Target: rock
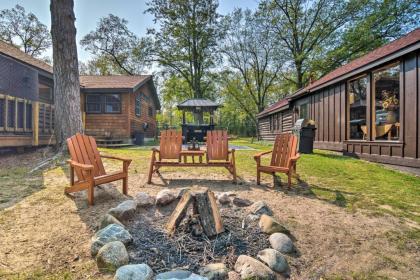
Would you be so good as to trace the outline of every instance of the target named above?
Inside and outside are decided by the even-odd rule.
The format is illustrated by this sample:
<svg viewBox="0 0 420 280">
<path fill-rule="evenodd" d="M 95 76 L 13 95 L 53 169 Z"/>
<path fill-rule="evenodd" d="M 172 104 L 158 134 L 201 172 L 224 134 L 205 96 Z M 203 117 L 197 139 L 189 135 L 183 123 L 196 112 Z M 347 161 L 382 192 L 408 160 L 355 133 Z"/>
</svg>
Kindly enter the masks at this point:
<svg viewBox="0 0 420 280">
<path fill-rule="evenodd" d="M 260 219 L 259 222 L 259 226 L 262 232 L 266 233 L 267 234 L 271 234 L 279 232 L 285 233 L 289 233 L 289 231 L 283 226 L 279 223 L 272 217 L 265 214 L 262 214 Z"/>
<path fill-rule="evenodd" d="M 291 239 L 286 235 L 283 233 L 275 233 L 271 235 L 270 235 L 269 239 L 270 245 L 271 243 L 272 248 L 282 253 L 291 253 L 294 249 L 293 243 Z"/>
<path fill-rule="evenodd" d="M 209 264 L 205 266 L 200 269 L 200 275 L 209 279 L 210 280 L 222 280 L 226 279 L 228 272 L 226 265 L 223 263 L 212 263 L 214 264 Z"/>
<path fill-rule="evenodd" d="M 238 195 L 232 191 L 227 191 L 229 192 L 224 192 L 230 197 L 234 197 Z"/>
<path fill-rule="evenodd" d="M 170 203 L 176 199 L 176 195 L 168 189 L 164 189 L 157 194 L 156 199 L 156 204 L 159 205 L 166 205 Z"/>
<path fill-rule="evenodd" d="M 103 246 L 98 252 L 96 259 L 99 271 L 104 272 L 112 273 L 116 271 L 120 267 L 129 263 L 129 257 L 127 251 L 123 243 L 119 241 L 112 241 Z"/>
<path fill-rule="evenodd" d="M 136 194 L 135 199 L 136 204 L 137 202 L 137 207 L 148 207 L 154 205 L 155 201 L 155 198 L 147 193 L 143 192 L 140 192 Z"/>
<path fill-rule="evenodd" d="M 273 215 L 272 211 L 264 201 L 258 201 L 254 203 L 249 207 L 249 211 L 251 214 L 258 215 L 267 214 L 265 215 L 271 216 Z"/>
<path fill-rule="evenodd" d="M 193 273 L 189 271 L 181 270 L 173 270 L 175 271 L 171 271 L 163 273 L 158 274 L 155 279 L 158 280 L 176 280 L 180 279 L 191 280 L 207 280 L 207 278 Z"/>
<path fill-rule="evenodd" d="M 238 197 L 234 197 L 233 201 L 232 201 L 235 206 L 242 207 L 247 207 L 251 205 L 252 203 L 251 201 L 247 199 L 243 199 Z"/>
<path fill-rule="evenodd" d="M 128 231 L 123 227 L 119 225 L 115 224 L 111 224 L 106 227 L 100 230 L 92 237 L 91 252 L 92 256 L 95 256 L 98 252 L 101 247 L 110 242 L 115 241 L 120 241 L 124 244 L 128 244 L 128 243 L 132 242 L 132 237 Z"/>
<path fill-rule="evenodd" d="M 241 279 L 275 279 L 275 275 L 273 271 L 268 267 L 261 262 L 251 257 L 244 255 L 240 255 L 237 260 L 234 267 L 235 271 L 241 275 Z"/>
<path fill-rule="evenodd" d="M 121 226 L 124 227 L 124 226 L 118 219 L 113 216 L 109 214 L 105 214 L 102 218 L 100 222 L 99 221 L 98 229 L 102 229 L 111 224 L 116 224 Z"/>
<path fill-rule="evenodd" d="M 217 195 L 217 201 L 221 204 L 223 205 L 228 204 L 231 202 L 231 199 L 228 194 L 224 192 L 225 193 L 219 193 L 221 194 Z"/>
<path fill-rule="evenodd" d="M 113 216 L 119 220 L 122 221 L 126 220 L 132 217 L 136 211 L 137 205 L 137 203 L 133 200 L 126 200 L 118 205 L 114 208 L 111 208 L 107 213 Z"/>
<path fill-rule="evenodd" d="M 146 264 L 131 264 L 129 265 L 121 266 L 116 272 L 114 279 L 115 280 L 152 280 L 153 278 L 153 272 L 151 268 Z"/>
<path fill-rule="evenodd" d="M 228 274 L 228 280 L 241 280 L 241 278 L 240 274 L 234 271 L 230 271 Z"/>
<path fill-rule="evenodd" d="M 258 253 L 257 258 L 267 265 L 268 267 L 277 272 L 281 273 L 287 271 L 289 267 L 286 258 L 278 251 L 270 248 L 262 250 Z"/>
</svg>

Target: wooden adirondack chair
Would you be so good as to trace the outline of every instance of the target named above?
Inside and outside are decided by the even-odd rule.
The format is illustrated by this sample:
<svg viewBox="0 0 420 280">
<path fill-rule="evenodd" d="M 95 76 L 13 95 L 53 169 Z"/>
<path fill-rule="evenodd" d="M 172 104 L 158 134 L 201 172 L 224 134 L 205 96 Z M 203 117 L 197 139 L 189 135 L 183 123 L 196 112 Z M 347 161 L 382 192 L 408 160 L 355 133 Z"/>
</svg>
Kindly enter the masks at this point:
<svg viewBox="0 0 420 280">
<path fill-rule="evenodd" d="M 257 164 L 257 184 L 260 185 L 260 172 L 272 174 L 274 175 L 277 172 L 286 173 L 288 176 L 288 187 L 291 188 L 291 179 L 293 175 L 296 175 L 296 163 L 300 156 L 296 151 L 297 147 L 297 137 L 291 133 L 283 133 L 276 136 L 274 146 L 272 151 L 263 152 L 253 156 Z M 265 166 L 261 165 L 261 156 L 272 153 L 270 166 Z"/>
<path fill-rule="evenodd" d="M 110 156 L 100 155 L 94 137 L 84 135 L 77 133 L 77 134 L 67 139 L 67 144 L 71 159 L 67 161 L 70 165 L 70 187 L 65 187 L 65 193 L 70 193 L 88 189 L 88 203 L 93 206 L 94 202 L 94 187 L 106 183 L 123 179 L 123 185 L 122 189 L 124 194 L 127 194 L 128 186 L 127 187 L 128 173 L 128 168 L 131 162 L 131 159 L 126 159 Z M 107 174 L 104 168 L 101 158 L 105 158 L 123 161 L 123 171 L 114 173 Z M 75 181 L 74 172 L 77 176 L 77 180 Z"/>
<path fill-rule="evenodd" d="M 233 176 L 233 180 L 236 184 L 237 177 L 236 173 L 235 156 L 235 149 L 229 150 L 228 145 L 228 136 L 227 131 L 223 130 L 215 130 L 211 131 L 207 131 L 206 145 L 207 149 L 206 157 L 208 166 L 222 166 L 226 168 Z M 228 158 L 231 154 L 230 159 Z"/>
<path fill-rule="evenodd" d="M 158 172 L 159 168 L 164 165 L 169 166 L 179 165 L 181 159 L 182 141 L 182 132 L 175 130 L 165 130 L 161 132 L 160 141 L 160 145 L 159 149 L 153 148 L 152 151 L 152 156 L 149 170 L 148 179 L 148 183 L 151 183 L 153 173 Z M 178 162 L 168 161 L 166 160 L 174 160 L 174 158 Z M 158 159 L 156 159 L 156 155 L 158 155 Z"/>
</svg>

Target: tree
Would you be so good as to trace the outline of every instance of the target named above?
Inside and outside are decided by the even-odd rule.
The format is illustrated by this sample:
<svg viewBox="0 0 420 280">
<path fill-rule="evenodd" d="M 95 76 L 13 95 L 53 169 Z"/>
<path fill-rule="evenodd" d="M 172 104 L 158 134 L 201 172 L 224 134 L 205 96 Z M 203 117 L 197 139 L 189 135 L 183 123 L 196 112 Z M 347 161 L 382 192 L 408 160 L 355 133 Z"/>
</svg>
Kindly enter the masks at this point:
<svg viewBox="0 0 420 280">
<path fill-rule="evenodd" d="M 65 140 L 78 132 L 83 132 L 82 124 L 80 102 L 80 87 L 78 69 L 78 61 L 76 41 L 75 17 L 73 9 L 74 5 L 73 0 L 51 0 L 50 6 L 51 16 L 51 30 L 53 49 L 53 58 L 54 88 L 55 120 L 55 127 L 56 143 L 59 150 L 65 151 Z"/>
<path fill-rule="evenodd" d="M 159 29 L 150 29 L 148 33 L 154 37 L 154 45 L 152 49 L 153 59 L 169 71 L 177 74 L 187 81 L 193 92 L 195 98 L 201 98 L 207 95 L 212 82 L 210 75 L 211 70 L 215 65 L 217 58 L 217 41 L 224 36 L 219 26 L 220 16 L 217 12 L 218 3 L 217 0 L 152 0 L 148 3 L 149 7 L 146 11 L 154 16 L 155 22 L 159 24 Z"/>
<path fill-rule="evenodd" d="M 40 22 L 36 16 L 32 13 L 26 14 L 25 10 L 21 5 L 17 5 L 13 8 L 0 11 L 0 39 L 18 47 L 28 54 L 34 57 L 40 57 L 45 51 L 51 47 L 51 38 L 47 26 Z"/>
<path fill-rule="evenodd" d="M 150 41 L 146 38 L 139 39 L 136 35 L 129 30 L 127 26 L 128 22 L 124 19 L 114 15 L 110 14 L 100 19 L 96 29 L 83 37 L 80 43 L 85 49 L 96 56 L 90 64 L 100 66 L 99 72 L 103 71 L 106 64 L 106 70 L 112 73 L 133 75 L 141 73 L 143 69 L 148 62 L 148 51 L 150 48 Z"/>
<path fill-rule="evenodd" d="M 220 48 L 226 58 L 228 67 L 225 71 L 221 80 L 225 93 L 229 95 L 236 100 L 236 104 L 247 114 L 249 119 L 253 121 L 253 126 L 257 126 L 256 114 L 260 112 L 264 109 L 268 102 L 269 95 L 273 94 L 273 90 L 278 82 L 278 75 L 282 68 L 282 55 L 279 48 L 272 31 L 267 24 L 267 19 L 260 13 L 253 13 L 249 10 L 242 11 L 243 10 L 237 9 L 223 20 L 227 31 L 225 39 Z"/>
</svg>

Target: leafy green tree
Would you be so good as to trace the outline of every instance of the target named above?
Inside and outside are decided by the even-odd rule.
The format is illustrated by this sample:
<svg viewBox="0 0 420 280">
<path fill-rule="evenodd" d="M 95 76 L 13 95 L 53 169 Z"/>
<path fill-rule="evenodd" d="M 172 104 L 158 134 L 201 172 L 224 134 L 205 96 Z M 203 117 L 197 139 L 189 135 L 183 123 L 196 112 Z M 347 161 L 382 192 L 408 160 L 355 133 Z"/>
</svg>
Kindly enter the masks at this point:
<svg viewBox="0 0 420 280">
<path fill-rule="evenodd" d="M 217 43 L 224 34 L 219 26 L 220 16 L 217 12 L 218 3 L 217 0 L 151 0 L 148 4 L 147 12 L 153 15 L 155 20 L 159 27 L 155 29 L 150 29 L 148 34 L 153 37 L 154 42 L 152 50 L 153 59 L 168 72 L 173 73 L 183 78 L 188 84 L 192 91 L 195 98 L 202 98 L 208 96 L 212 86 L 211 71 L 215 66 L 218 60 L 217 47 Z"/>
<path fill-rule="evenodd" d="M 26 53 L 34 57 L 40 57 L 44 52 L 50 48 L 52 44 L 51 40 L 51 36 L 47 26 L 40 22 L 36 16 L 32 13 L 26 13 L 25 9 L 20 5 L 16 5 L 13 9 L 5 9 L 0 11 L 0 39 L 11 44 L 16 46 Z"/>
<path fill-rule="evenodd" d="M 151 43 L 145 38 L 139 38 L 127 28 L 127 20 L 111 14 L 107 16 L 100 19 L 98 24 L 96 30 L 92 31 L 83 37 L 80 43 L 85 49 L 95 55 L 93 61 L 87 63 L 90 69 L 94 72 L 98 72 L 134 75 L 141 73 L 145 66 L 148 65 L 148 51 Z"/>
</svg>

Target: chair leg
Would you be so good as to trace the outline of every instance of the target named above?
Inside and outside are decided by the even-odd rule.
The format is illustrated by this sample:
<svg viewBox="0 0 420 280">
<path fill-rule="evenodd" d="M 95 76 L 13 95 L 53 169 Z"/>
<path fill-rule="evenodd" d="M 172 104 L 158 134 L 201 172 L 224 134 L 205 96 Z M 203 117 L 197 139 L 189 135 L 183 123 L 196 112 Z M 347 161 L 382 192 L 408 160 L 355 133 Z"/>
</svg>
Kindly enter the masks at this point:
<svg viewBox="0 0 420 280">
<path fill-rule="evenodd" d="M 237 177 L 236 168 L 235 164 L 232 165 L 233 177 L 233 182 L 236 183 L 237 183 Z"/>
<path fill-rule="evenodd" d="M 257 168 L 257 185 L 260 185 L 260 172 Z"/>
<path fill-rule="evenodd" d="M 88 193 L 88 204 L 92 206 L 93 204 L 94 206 L 94 186 L 95 188 L 94 184 L 90 184 L 88 190 L 87 189 Z"/>
<path fill-rule="evenodd" d="M 128 191 L 128 179 L 129 178 L 125 177 L 123 179 L 123 185 L 122 190 L 124 195 L 127 195 Z"/>
<path fill-rule="evenodd" d="M 288 188 L 291 188 L 291 183 L 292 175 L 292 171 L 289 171 L 288 174 Z"/>
<path fill-rule="evenodd" d="M 148 176 L 148 180 L 147 183 L 150 184 L 152 183 L 152 178 L 154 166 L 155 158 L 155 156 L 153 152 L 152 157 L 150 164 Z"/>
</svg>

